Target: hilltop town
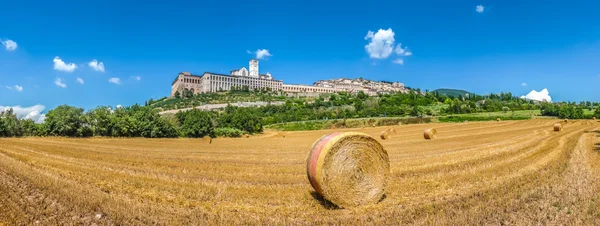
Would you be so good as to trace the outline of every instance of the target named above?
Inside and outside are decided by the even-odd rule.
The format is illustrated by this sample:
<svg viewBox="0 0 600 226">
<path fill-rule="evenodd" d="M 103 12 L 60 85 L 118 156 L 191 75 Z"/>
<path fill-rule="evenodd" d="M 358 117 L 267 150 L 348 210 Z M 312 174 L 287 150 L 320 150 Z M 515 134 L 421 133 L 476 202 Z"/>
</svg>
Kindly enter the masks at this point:
<svg viewBox="0 0 600 226">
<path fill-rule="evenodd" d="M 288 95 L 303 96 L 313 96 L 325 93 L 334 93 L 343 92 L 356 93 L 363 92 L 371 96 L 398 92 L 405 93 L 409 91 L 402 83 L 396 82 L 379 82 L 361 78 L 355 79 L 342 78 L 316 81 L 312 85 L 292 84 L 286 84 L 281 80 L 276 80 L 270 73 L 262 74 L 259 73 L 259 63 L 257 59 L 253 59 L 249 61 L 249 70 L 244 67 L 231 71 L 229 75 L 210 72 L 205 72 L 200 75 L 195 75 L 189 72 L 181 72 L 174 80 L 172 84 L 170 97 L 174 97 L 178 94 L 191 92 L 193 94 L 223 92 L 232 90 L 245 88 L 251 90 L 258 90 L 265 89 L 275 91 L 280 91 Z"/>
</svg>

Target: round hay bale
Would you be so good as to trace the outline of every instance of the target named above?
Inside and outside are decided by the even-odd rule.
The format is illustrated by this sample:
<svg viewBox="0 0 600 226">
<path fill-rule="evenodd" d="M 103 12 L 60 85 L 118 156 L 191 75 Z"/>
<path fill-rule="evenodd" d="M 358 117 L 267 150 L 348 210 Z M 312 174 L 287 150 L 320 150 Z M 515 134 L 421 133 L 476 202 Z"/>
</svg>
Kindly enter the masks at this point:
<svg viewBox="0 0 600 226">
<path fill-rule="evenodd" d="M 389 134 L 391 135 L 395 135 L 396 133 L 396 129 L 392 127 L 388 129 Z"/>
<path fill-rule="evenodd" d="M 285 138 L 285 134 L 283 133 L 278 133 L 277 132 L 276 137 L 281 138 Z"/>
<path fill-rule="evenodd" d="M 384 132 L 383 130 L 380 134 L 380 138 L 383 140 L 389 139 L 390 137 L 388 132 L 384 130 Z"/>
<path fill-rule="evenodd" d="M 500 122 L 502 120 L 499 118 L 497 118 L 497 121 Z"/>
<path fill-rule="evenodd" d="M 596 121 L 596 117 L 593 117 L 593 120 Z"/>
<path fill-rule="evenodd" d="M 398 126 L 401 126 L 402 124 L 402 122 L 400 122 L 399 121 Z"/>
<path fill-rule="evenodd" d="M 212 138 L 208 136 L 206 136 L 202 137 L 202 139 L 203 143 L 210 144 L 212 143 Z"/>
<path fill-rule="evenodd" d="M 249 138 L 250 137 L 249 134 L 244 134 L 243 137 L 245 138 Z"/>
<path fill-rule="evenodd" d="M 324 136 L 317 140 L 312 146 L 307 159 L 307 176 L 312 187 L 324 198 L 339 207 L 346 208 L 369 204 L 374 204 L 381 200 L 384 195 L 390 173 L 390 166 L 388 154 L 381 144 L 376 140 L 367 134 L 356 132 L 336 132 Z"/>
<path fill-rule="evenodd" d="M 568 123 L 568 119 L 564 119 L 564 122 L 567 123 Z"/>
<path fill-rule="evenodd" d="M 377 127 L 377 123 L 373 123 L 372 125 L 373 127 Z"/>
<path fill-rule="evenodd" d="M 555 123 L 554 126 L 554 131 L 559 131 L 557 132 L 562 131 L 562 124 L 560 123 Z"/>
<path fill-rule="evenodd" d="M 436 138 L 437 134 L 437 131 L 434 129 L 426 129 L 424 132 L 424 138 L 427 139 L 432 139 Z"/>
</svg>

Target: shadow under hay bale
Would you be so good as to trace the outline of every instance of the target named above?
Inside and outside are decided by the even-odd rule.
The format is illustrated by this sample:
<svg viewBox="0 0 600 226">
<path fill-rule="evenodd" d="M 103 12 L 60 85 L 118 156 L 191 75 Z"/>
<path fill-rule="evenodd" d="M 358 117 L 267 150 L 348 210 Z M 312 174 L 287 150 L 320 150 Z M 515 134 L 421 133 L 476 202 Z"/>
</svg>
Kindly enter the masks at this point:
<svg viewBox="0 0 600 226">
<path fill-rule="evenodd" d="M 343 208 L 349 208 L 364 205 L 377 203 L 384 198 L 385 192 L 390 174 L 390 167 L 388 154 L 380 143 L 372 137 L 366 134 L 357 132 L 336 132 L 320 137 L 313 145 L 309 153 L 307 160 L 307 175 L 311 185 L 319 195 L 336 206 Z M 318 196 L 313 196 L 318 200 Z"/>
<path fill-rule="evenodd" d="M 553 130 L 558 132 L 562 131 L 563 128 L 561 123 L 555 123 L 553 127 L 555 129 Z"/>
<path fill-rule="evenodd" d="M 434 129 L 426 129 L 424 132 L 424 138 L 427 139 L 435 139 L 437 136 L 437 131 Z"/>
</svg>

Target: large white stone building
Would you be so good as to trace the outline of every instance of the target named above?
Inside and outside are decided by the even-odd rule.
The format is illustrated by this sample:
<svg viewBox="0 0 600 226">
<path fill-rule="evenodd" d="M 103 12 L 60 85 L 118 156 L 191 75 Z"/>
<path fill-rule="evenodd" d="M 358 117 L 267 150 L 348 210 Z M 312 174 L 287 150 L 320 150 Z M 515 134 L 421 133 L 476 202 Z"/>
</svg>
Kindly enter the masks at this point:
<svg viewBox="0 0 600 226">
<path fill-rule="evenodd" d="M 174 97 L 176 92 L 183 94 L 184 90 L 188 90 L 195 94 L 200 93 L 208 93 L 228 91 L 235 87 L 247 87 L 251 90 L 267 88 L 271 90 L 297 94 L 308 93 L 333 93 L 345 91 L 346 92 L 357 93 L 362 91 L 369 95 L 376 95 L 379 93 L 404 92 L 409 92 L 402 83 L 395 82 L 393 83 L 371 81 L 362 79 L 345 79 L 319 80 L 312 85 L 303 85 L 283 84 L 283 80 L 275 80 L 270 73 L 262 74 L 259 73 L 259 64 L 257 59 L 253 59 L 249 61 L 249 70 L 244 67 L 236 70 L 232 70 L 229 75 L 207 72 L 200 75 L 194 75 L 188 72 L 181 72 L 172 83 L 171 97 Z"/>
</svg>

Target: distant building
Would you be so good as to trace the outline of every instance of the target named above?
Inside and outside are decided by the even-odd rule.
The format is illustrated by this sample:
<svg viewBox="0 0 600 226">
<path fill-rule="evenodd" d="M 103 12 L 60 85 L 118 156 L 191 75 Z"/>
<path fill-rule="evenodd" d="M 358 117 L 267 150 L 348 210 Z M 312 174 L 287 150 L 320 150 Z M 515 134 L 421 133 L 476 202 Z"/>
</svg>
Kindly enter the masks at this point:
<svg viewBox="0 0 600 226">
<path fill-rule="evenodd" d="M 267 88 L 272 90 L 290 93 L 297 93 L 294 95 L 309 94 L 346 92 L 357 93 L 361 91 L 369 95 L 376 95 L 379 93 L 385 93 L 400 92 L 407 93 L 408 91 L 402 83 L 396 82 L 392 83 L 367 80 L 361 78 L 357 79 L 348 79 L 344 78 L 327 80 L 319 80 L 312 85 L 303 85 L 283 84 L 283 80 L 275 80 L 270 73 L 262 74 L 259 73 L 259 63 L 257 59 L 253 59 L 249 61 L 249 70 L 244 67 L 230 71 L 230 75 L 208 72 L 206 72 L 201 75 L 194 75 L 189 72 L 181 72 L 175 79 L 172 84 L 170 97 L 174 97 L 176 92 L 183 94 L 184 90 L 188 90 L 195 94 L 200 93 L 208 93 L 228 91 L 235 87 L 247 87 L 251 90 Z"/>
</svg>

